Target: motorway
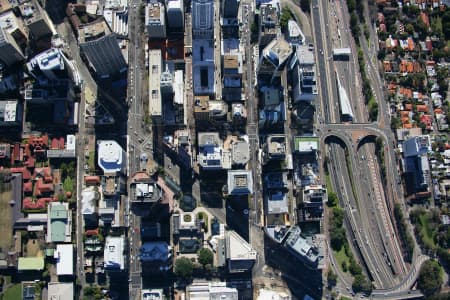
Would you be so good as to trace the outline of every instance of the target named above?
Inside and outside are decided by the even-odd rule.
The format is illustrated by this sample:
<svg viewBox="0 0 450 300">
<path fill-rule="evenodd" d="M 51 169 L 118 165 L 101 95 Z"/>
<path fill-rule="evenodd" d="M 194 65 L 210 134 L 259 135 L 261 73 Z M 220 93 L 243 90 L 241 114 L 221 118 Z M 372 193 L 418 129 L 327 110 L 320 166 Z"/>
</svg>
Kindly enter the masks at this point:
<svg viewBox="0 0 450 300">
<path fill-rule="evenodd" d="M 347 216 L 346 225 L 349 235 L 353 241 L 352 246 L 365 267 L 368 274 L 374 281 L 376 288 L 389 288 L 398 284 L 407 271 L 403 261 L 398 239 L 393 225 L 391 221 L 390 208 L 394 200 L 398 201 L 402 199 L 398 193 L 394 199 L 387 201 L 383 187 L 381 183 L 380 172 L 374 151 L 374 144 L 364 144 L 360 147 L 354 145 L 345 125 L 332 126 L 340 120 L 335 75 L 335 70 L 339 75 L 349 97 L 354 114 L 354 122 L 367 122 L 367 111 L 364 105 L 359 80 L 356 50 L 348 25 L 348 16 L 345 5 L 341 2 L 328 6 L 328 0 L 317 0 L 312 2 L 312 17 L 320 82 L 321 97 L 322 103 L 317 107 L 319 124 L 317 131 L 325 134 L 333 128 L 340 131 L 336 136 L 344 140 L 348 153 L 336 144 L 329 145 L 327 154 L 330 159 L 330 173 L 334 189 L 337 192 Z M 391 134 L 389 128 L 385 129 L 384 124 L 388 124 L 385 120 L 379 124 L 372 124 L 381 134 L 385 141 L 388 174 L 390 190 L 395 190 L 393 181 L 397 179 L 395 157 L 391 155 L 393 151 Z M 332 63 L 332 49 L 338 47 L 350 47 L 354 56 L 349 62 L 338 62 Z M 349 281 L 337 269 L 338 274 L 345 283 Z M 351 127 L 359 127 L 363 131 L 364 124 L 359 124 Z M 382 91 L 381 82 L 378 78 L 378 89 Z M 380 111 L 383 116 L 387 115 L 382 107 Z M 375 93 L 377 97 L 381 97 L 379 93 Z M 345 161 L 348 154 L 348 162 Z M 327 125 L 321 123 L 332 123 Z"/>
</svg>

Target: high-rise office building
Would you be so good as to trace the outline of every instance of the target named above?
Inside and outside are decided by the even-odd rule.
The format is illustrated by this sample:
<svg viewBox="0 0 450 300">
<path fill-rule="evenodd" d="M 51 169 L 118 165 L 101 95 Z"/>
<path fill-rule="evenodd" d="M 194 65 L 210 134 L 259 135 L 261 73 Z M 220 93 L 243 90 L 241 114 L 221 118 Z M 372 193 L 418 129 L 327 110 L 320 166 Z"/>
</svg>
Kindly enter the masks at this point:
<svg viewBox="0 0 450 300">
<path fill-rule="evenodd" d="M 181 0 L 170 0 L 166 2 L 168 26 L 172 31 L 173 29 L 182 31 L 184 27 L 184 16 L 183 1 Z"/>
<path fill-rule="evenodd" d="M 127 65 L 115 36 L 109 29 L 105 21 L 102 19 L 79 28 L 79 44 L 83 54 L 88 61 L 90 66 L 94 71 L 97 77 L 102 78 L 108 78 L 116 76 L 126 71 L 127 69 Z"/>
<path fill-rule="evenodd" d="M 193 35 L 194 39 L 210 39 L 213 37 L 214 29 L 214 1 L 210 0 L 192 0 L 192 25 Z"/>
<path fill-rule="evenodd" d="M 157 2 L 151 2 L 146 6 L 145 17 L 145 23 L 149 39 L 161 39 L 166 37 L 166 28 L 165 13 L 164 4 Z"/>
<path fill-rule="evenodd" d="M 239 0 L 222 0 L 222 14 L 224 18 L 237 18 L 239 5 Z"/>
<path fill-rule="evenodd" d="M 4 63 L 7 67 L 21 61 L 25 59 L 21 49 L 17 44 L 13 37 L 4 29 L 0 27 L 0 61 Z"/>
</svg>

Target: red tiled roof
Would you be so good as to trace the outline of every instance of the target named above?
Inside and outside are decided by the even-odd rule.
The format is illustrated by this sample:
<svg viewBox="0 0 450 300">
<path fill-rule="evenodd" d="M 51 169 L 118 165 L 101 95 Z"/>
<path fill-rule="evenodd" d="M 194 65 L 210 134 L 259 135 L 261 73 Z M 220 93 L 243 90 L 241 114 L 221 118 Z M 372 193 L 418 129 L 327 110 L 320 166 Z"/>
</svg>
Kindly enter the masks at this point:
<svg viewBox="0 0 450 300">
<path fill-rule="evenodd" d="M 436 108 L 434 111 L 435 114 L 443 114 L 443 112 L 441 108 Z"/>
<path fill-rule="evenodd" d="M 41 198 L 34 200 L 30 197 L 26 197 L 23 201 L 23 209 L 45 209 L 48 202 L 51 202 L 55 200 L 52 198 Z"/>
<path fill-rule="evenodd" d="M 29 138 L 28 143 L 34 147 L 40 147 L 47 148 L 48 146 L 48 136 L 46 135 L 44 135 L 39 137 L 37 136 L 33 136 Z"/>
<path fill-rule="evenodd" d="M 44 183 L 42 179 L 41 178 L 37 180 L 35 186 L 35 195 L 38 196 L 42 195 L 44 193 L 52 193 L 54 190 L 54 185 L 51 183 Z"/>
<path fill-rule="evenodd" d="M 422 115 L 420 118 L 420 122 L 424 124 L 425 124 L 427 129 L 431 129 L 432 122 L 432 118 L 431 115 Z"/>
<path fill-rule="evenodd" d="M 90 236 L 97 235 L 99 234 L 99 230 L 98 228 L 96 229 L 86 230 L 85 233 L 85 235 Z"/>
<path fill-rule="evenodd" d="M 85 179 L 85 183 L 88 184 L 99 184 L 100 182 L 100 177 L 98 176 L 85 176 L 84 179 Z"/>
<path fill-rule="evenodd" d="M 31 174 L 29 170 L 27 168 L 23 167 L 18 167 L 16 168 L 11 168 L 10 171 L 12 173 L 22 173 L 22 178 L 23 180 L 27 180 L 31 179 Z"/>
<path fill-rule="evenodd" d="M 33 189 L 33 185 L 31 181 L 28 181 L 23 183 L 23 192 L 26 193 L 32 193 Z"/>
<path fill-rule="evenodd" d="M 44 178 L 51 177 L 51 171 L 50 167 L 42 167 L 40 168 L 35 168 L 34 172 L 34 176 L 42 177 Z"/>
<path fill-rule="evenodd" d="M 428 27 L 430 27 L 429 19 L 427 14 L 426 13 L 422 11 L 420 14 L 420 17 L 423 23 Z"/>
<path fill-rule="evenodd" d="M 412 38 L 410 37 L 409 36 L 407 40 L 408 44 L 408 49 L 409 51 L 413 51 L 415 47 L 415 44 Z"/>
</svg>

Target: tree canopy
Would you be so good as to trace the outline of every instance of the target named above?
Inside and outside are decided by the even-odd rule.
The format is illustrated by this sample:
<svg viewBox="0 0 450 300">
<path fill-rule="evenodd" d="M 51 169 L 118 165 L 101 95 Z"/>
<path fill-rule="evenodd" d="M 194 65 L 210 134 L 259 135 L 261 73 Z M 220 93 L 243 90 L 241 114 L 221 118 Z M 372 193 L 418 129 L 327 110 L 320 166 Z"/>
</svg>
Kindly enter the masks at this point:
<svg viewBox="0 0 450 300">
<path fill-rule="evenodd" d="M 422 292 L 425 296 L 429 296 L 439 291 L 441 286 L 443 282 L 442 275 L 442 270 L 440 266 L 437 261 L 431 260 L 427 260 L 422 266 L 420 270 L 418 281 L 418 287 Z"/>
<path fill-rule="evenodd" d="M 192 276 L 193 269 L 193 265 L 190 259 L 189 259 L 185 257 L 181 257 L 177 259 L 175 263 L 175 267 L 174 271 L 177 276 L 185 278 L 188 278 Z"/>
<path fill-rule="evenodd" d="M 372 284 L 364 275 L 360 274 L 354 276 L 354 281 L 352 285 L 352 288 L 354 292 L 359 293 L 357 292 L 362 292 L 368 295 L 371 294 L 372 290 Z"/>
<path fill-rule="evenodd" d="M 203 248 L 199 250 L 198 255 L 198 262 L 204 267 L 209 264 L 210 265 L 214 264 L 213 263 L 213 255 L 212 251 L 206 248 Z"/>
</svg>

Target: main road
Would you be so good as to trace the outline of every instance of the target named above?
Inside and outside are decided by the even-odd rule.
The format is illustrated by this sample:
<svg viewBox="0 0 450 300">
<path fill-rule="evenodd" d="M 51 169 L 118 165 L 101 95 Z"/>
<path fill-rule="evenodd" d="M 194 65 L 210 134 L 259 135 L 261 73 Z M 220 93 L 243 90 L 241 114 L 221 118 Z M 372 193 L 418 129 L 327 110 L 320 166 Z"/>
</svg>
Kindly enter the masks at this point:
<svg viewBox="0 0 450 300">
<path fill-rule="evenodd" d="M 351 142 L 346 153 L 336 145 L 331 145 L 328 153 L 330 157 L 330 167 L 335 188 L 339 194 L 348 219 L 347 228 L 354 242 L 353 246 L 370 276 L 374 281 L 377 288 L 386 288 L 396 285 L 407 271 L 403 259 L 397 236 L 391 220 L 390 212 L 391 202 L 386 200 L 381 180 L 373 145 L 365 145 L 356 148 Z M 339 122 L 339 111 L 335 83 L 335 71 L 337 71 L 349 95 L 355 121 L 366 122 L 367 116 L 360 89 L 356 60 L 332 65 L 331 60 L 333 47 L 350 47 L 356 57 L 356 49 L 348 28 L 348 17 L 345 10 L 345 5 L 341 2 L 333 4 L 333 10 L 327 0 L 315 0 L 312 4 L 312 14 L 313 28 L 316 44 L 322 104 L 319 110 L 319 130 L 326 131 L 326 125 L 321 126 L 322 122 L 329 123 Z M 392 179 L 396 178 L 392 169 L 395 165 L 395 157 L 391 156 L 389 151 L 386 162 L 389 172 L 387 177 L 393 191 Z M 385 120 L 378 129 L 382 131 L 385 138 L 388 134 L 386 149 L 392 149 L 391 137 L 384 126 Z M 344 136 L 346 130 L 342 127 Z M 364 191 L 362 187 L 369 187 Z"/>
<path fill-rule="evenodd" d="M 128 82 L 127 101 L 129 109 L 128 113 L 127 156 L 127 162 L 128 164 L 127 173 L 129 180 L 133 174 L 141 169 L 140 157 L 145 150 L 146 144 L 151 144 L 152 140 L 146 133 L 146 125 L 144 122 L 144 116 L 143 101 L 147 101 L 142 96 L 145 74 L 144 50 L 143 43 L 143 37 L 140 10 L 143 9 L 139 0 L 129 0 L 128 20 L 129 32 L 128 63 L 129 67 Z M 141 265 L 138 259 L 138 253 L 140 245 L 140 218 L 131 210 L 129 197 L 127 198 L 125 208 L 126 224 L 128 225 L 129 259 L 129 299 L 138 299 L 140 296 L 140 291 L 142 287 Z"/>
</svg>

